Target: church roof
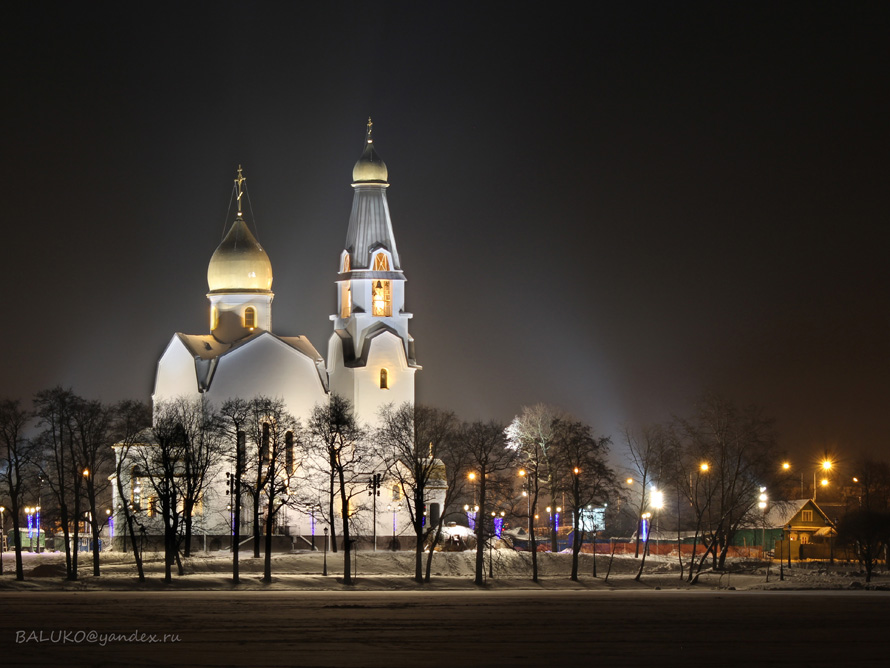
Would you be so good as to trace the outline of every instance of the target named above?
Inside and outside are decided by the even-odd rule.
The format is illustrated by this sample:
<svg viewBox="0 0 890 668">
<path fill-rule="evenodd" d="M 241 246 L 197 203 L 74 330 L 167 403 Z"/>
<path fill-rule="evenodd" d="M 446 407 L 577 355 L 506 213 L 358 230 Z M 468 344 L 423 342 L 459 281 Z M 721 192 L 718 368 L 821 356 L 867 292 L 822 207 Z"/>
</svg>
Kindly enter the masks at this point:
<svg viewBox="0 0 890 668">
<path fill-rule="evenodd" d="M 366 145 L 353 170 L 353 186 L 355 190 L 352 210 L 350 216 L 345 248 L 350 253 L 352 270 L 369 269 L 372 252 L 383 247 L 391 253 L 395 270 L 401 270 L 386 195 L 388 172 L 385 164 L 375 151 L 370 129 L 371 123 L 369 118 L 369 127 L 366 138 Z"/>
<path fill-rule="evenodd" d="M 195 359 L 195 369 L 199 388 L 208 389 L 211 385 L 218 362 L 220 358 L 255 341 L 264 336 L 271 337 L 311 359 L 315 365 L 324 386 L 327 386 L 324 360 L 308 339 L 303 336 L 285 337 L 276 335 L 271 332 L 257 329 L 249 335 L 233 343 L 223 343 L 219 341 L 212 335 L 192 335 L 177 333 L 176 336 Z"/>
</svg>

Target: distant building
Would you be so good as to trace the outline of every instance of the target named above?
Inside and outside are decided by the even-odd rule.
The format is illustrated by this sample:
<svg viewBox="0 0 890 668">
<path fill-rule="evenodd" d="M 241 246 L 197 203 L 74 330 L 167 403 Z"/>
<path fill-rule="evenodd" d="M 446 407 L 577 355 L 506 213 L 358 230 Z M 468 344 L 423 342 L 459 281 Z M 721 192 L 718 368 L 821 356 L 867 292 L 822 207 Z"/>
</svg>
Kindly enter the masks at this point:
<svg viewBox="0 0 890 668">
<path fill-rule="evenodd" d="M 388 169 L 375 150 L 369 119 L 364 149 L 353 169 L 353 203 L 344 247 L 338 257 L 337 312 L 330 316 L 334 330 L 328 344 L 327 363 L 305 336 L 283 336 L 272 332 L 273 273 L 270 259 L 245 222 L 242 210 L 243 176 L 240 167 L 236 179 L 237 213 L 225 237 L 211 257 L 208 268 L 209 334 L 174 334 L 158 362 L 153 401 L 156 409 L 163 401 L 202 397 L 217 408 L 230 398 L 281 397 L 289 411 L 305 424 L 315 406 L 327 402 L 333 392 L 350 400 L 361 423 L 374 427 L 382 406 L 414 401 L 416 363 L 414 341 L 407 328 L 412 315 L 405 310 L 406 281 L 394 236 L 387 197 Z M 224 472 L 220 471 L 217 480 L 202 500 L 194 535 L 227 536 L 229 523 Z M 407 525 L 407 513 L 399 509 L 398 491 L 384 485 L 377 514 L 377 536 L 387 536 Z M 288 510 L 278 519 L 282 532 L 308 539 L 321 532 L 321 521 L 310 514 Z M 157 528 L 145 479 L 137 467 L 128 466 L 130 502 Z M 427 504 L 437 517 L 444 491 L 440 483 Z M 121 500 L 115 491 L 115 523 L 122 527 Z"/>
<path fill-rule="evenodd" d="M 765 546 L 766 550 L 774 552 L 776 557 L 787 558 L 789 548 L 792 559 L 807 558 L 806 547 L 801 551 L 803 546 L 826 543 L 835 532 L 834 524 L 825 512 L 811 498 L 774 502 L 764 515 L 758 517 L 756 513 L 735 533 L 733 543 L 737 546 Z"/>
</svg>

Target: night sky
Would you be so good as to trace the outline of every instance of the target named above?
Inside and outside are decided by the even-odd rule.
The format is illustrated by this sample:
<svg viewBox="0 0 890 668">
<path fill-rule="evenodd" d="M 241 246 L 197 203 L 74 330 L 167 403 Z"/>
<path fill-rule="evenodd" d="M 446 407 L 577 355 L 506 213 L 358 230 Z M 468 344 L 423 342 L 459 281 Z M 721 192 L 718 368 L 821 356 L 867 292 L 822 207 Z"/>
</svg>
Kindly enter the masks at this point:
<svg viewBox="0 0 890 668">
<path fill-rule="evenodd" d="M 257 231 L 274 269 L 273 330 L 282 335 L 306 334 L 325 357 L 335 303 L 334 282 L 352 201 L 351 170 L 362 149 L 366 118 L 373 115 L 376 148 L 390 169 L 389 199 L 420 365 L 417 400 L 454 410 L 463 418 L 509 420 L 523 405 L 541 401 L 562 406 L 618 440 L 620 425 L 665 420 L 711 389 L 744 404 L 757 403 L 776 418 L 783 449 L 811 458 L 828 448 L 849 459 L 862 451 L 890 457 L 888 430 L 890 295 L 886 244 L 890 101 L 890 12 L 884 3 L 594 3 L 580 13 L 546 3 L 94 3 L 25 3 L 4 10 L 2 136 L 4 314 L 0 395 L 24 398 L 58 383 L 99 399 L 150 398 L 158 356 L 174 332 L 207 333 L 206 266 L 224 231 L 236 167 L 243 164 Z"/>
</svg>

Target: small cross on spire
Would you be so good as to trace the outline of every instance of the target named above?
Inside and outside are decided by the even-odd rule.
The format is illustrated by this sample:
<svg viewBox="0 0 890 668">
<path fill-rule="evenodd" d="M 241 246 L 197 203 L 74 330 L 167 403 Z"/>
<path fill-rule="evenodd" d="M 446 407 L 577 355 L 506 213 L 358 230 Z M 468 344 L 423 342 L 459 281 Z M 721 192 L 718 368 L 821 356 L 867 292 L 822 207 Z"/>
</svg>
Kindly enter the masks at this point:
<svg viewBox="0 0 890 668">
<path fill-rule="evenodd" d="M 367 124 L 367 134 L 366 138 L 368 144 L 373 143 L 372 136 L 372 129 L 373 123 L 371 117 L 369 116 Z"/>
<path fill-rule="evenodd" d="M 234 181 L 237 187 L 237 205 L 238 209 L 237 213 L 238 217 L 242 216 L 241 200 L 243 195 L 242 184 L 247 180 L 243 177 L 241 164 L 239 164 L 237 172 L 237 177 Z"/>
</svg>

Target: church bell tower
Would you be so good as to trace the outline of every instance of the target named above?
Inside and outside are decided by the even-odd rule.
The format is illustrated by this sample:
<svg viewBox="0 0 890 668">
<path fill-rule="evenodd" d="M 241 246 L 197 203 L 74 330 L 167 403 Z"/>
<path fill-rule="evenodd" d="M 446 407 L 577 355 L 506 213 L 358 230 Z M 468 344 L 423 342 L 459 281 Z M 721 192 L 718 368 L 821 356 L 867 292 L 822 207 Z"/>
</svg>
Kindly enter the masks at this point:
<svg viewBox="0 0 890 668">
<path fill-rule="evenodd" d="M 414 372 L 421 368 L 416 363 L 413 340 L 408 331 L 408 322 L 413 315 L 405 311 L 405 279 L 395 241 L 387 198 L 388 172 L 386 165 L 376 152 L 372 135 L 373 123 L 369 117 L 364 149 L 353 169 L 353 202 L 344 250 L 340 253 L 337 283 L 337 313 L 331 316 L 335 330 L 329 342 L 328 367 L 331 391 L 351 400 L 356 412 L 368 422 L 373 422 L 382 406 L 392 403 L 397 406 L 405 402 L 414 402 Z"/>
</svg>

